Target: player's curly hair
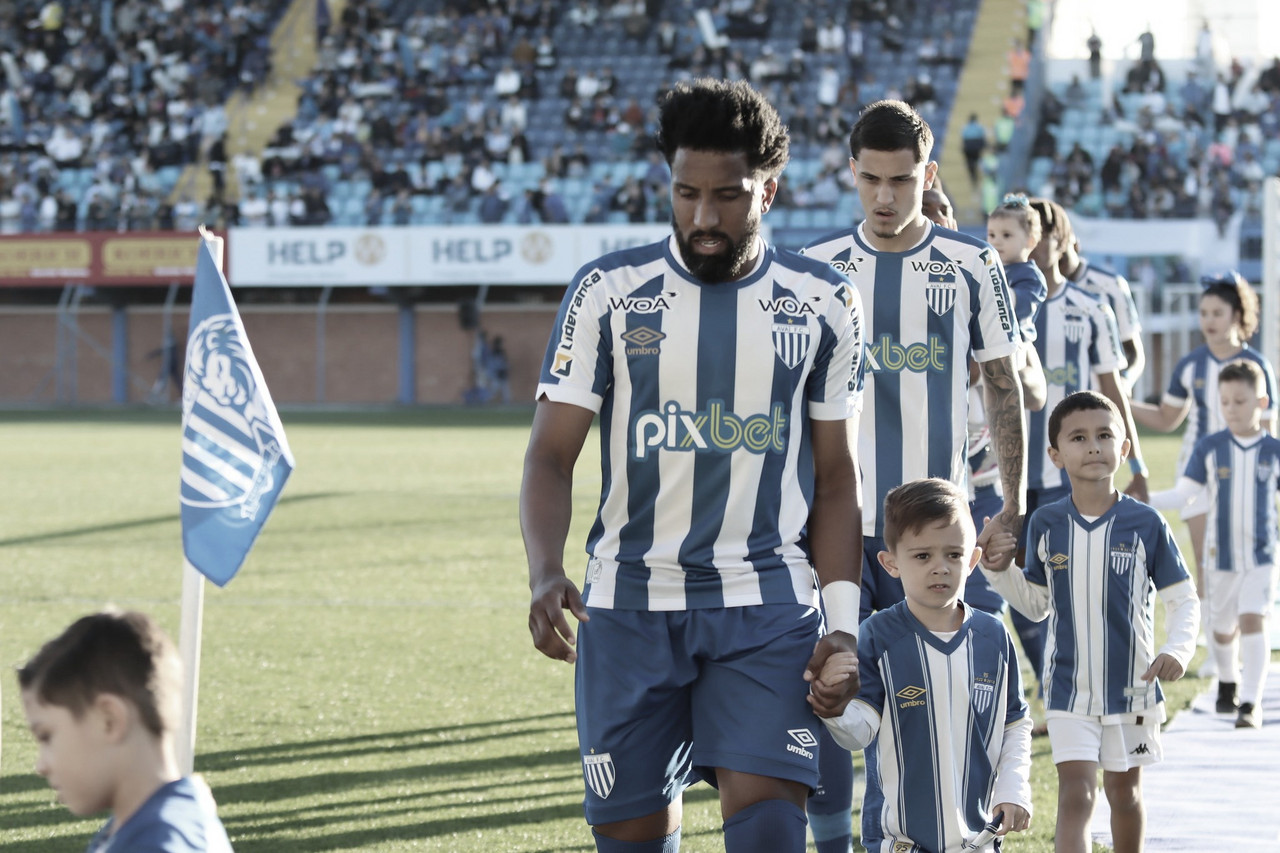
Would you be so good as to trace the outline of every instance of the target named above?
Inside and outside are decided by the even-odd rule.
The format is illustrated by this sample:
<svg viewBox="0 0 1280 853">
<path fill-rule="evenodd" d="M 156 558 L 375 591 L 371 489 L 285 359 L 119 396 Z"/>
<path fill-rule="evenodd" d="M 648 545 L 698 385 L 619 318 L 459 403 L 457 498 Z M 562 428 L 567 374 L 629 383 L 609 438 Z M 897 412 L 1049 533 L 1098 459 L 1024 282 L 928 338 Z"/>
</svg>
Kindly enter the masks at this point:
<svg viewBox="0 0 1280 853">
<path fill-rule="evenodd" d="M 661 99 L 656 144 L 670 166 L 679 148 L 701 151 L 745 154 L 752 173 L 766 180 L 778 177 L 788 162 L 790 141 L 788 129 L 774 108 L 763 95 L 743 80 L 730 81 L 711 78 L 700 78 L 678 83 Z"/>
<path fill-rule="evenodd" d="M 1200 299 L 1212 295 L 1222 300 L 1231 306 L 1239 318 L 1238 323 L 1243 341 L 1251 338 L 1258 328 L 1259 320 L 1259 300 L 1252 287 L 1239 272 L 1233 269 L 1224 273 L 1202 277 L 1201 284 L 1204 289 Z"/>
<path fill-rule="evenodd" d="M 856 159 L 863 149 L 891 152 L 907 149 L 913 151 L 916 163 L 925 162 L 933 147 L 933 134 L 927 122 L 908 104 L 899 100 L 880 100 L 869 105 L 862 111 L 849 136 L 849 149 L 851 157 Z"/>
</svg>

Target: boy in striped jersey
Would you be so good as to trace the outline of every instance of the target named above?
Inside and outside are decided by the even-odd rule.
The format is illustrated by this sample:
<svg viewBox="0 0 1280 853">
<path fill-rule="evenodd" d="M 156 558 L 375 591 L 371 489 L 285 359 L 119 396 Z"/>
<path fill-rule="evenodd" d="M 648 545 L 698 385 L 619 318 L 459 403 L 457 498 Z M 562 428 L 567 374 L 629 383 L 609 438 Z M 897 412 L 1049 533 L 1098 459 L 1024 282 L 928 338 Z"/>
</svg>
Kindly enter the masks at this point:
<svg viewBox="0 0 1280 853">
<path fill-rule="evenodd" d="M 983 559 L 984 574 L 1011 605 L 1033 620 L 1048 619 L 1044 688 L 1048 732 L 1058 774 L 1059 792 L 1055 847 L 1056 853 L 1089 853 L 1089 827 L 1101 764 L 1116 853 L 1140 853 L 1146 820 L 1141 795 L 1141 767 L 1161 760 L 1160 725 L 1166 715 L 1159 681 L 1180 679 L 1194 651 L 1199 607 L 1195 589 L 1168 525 L 1158 511 L 1117 492 L 1113 480 L 1130 448 L 1116 404 L 1094 391 L 1072 393 L 1056 406 L 1049 420 L 1050 459 L 1069 476 L 1070 495 L 1036 510 L 1028 525 L 1026 571 L 1004 571 L 995 558 L 1016 545 L 1005 537 L 992 542 L 992 559 Z M 1166 604 L 1166 645 L 1156 653 L 1154 599 L 1157 592 Z"/>
<path fill-rule="evenodd" d="M 857 674 L 832 685 L 817 677 L 830 653 L 856 651 L 860 511 L 853 441 L 862 381 L 862 305 L 849 280 L 824 263 L 766 245 L 758 232 L 789 154 L 787 130 L 766 100 L 746 83 L 702 79 L 678 84 L 661 102 L 657 143 L 671 168 L 672 238 L 606 255 L 581 270 L 564 298 L 544 360 L 520 500 L 532 595 L 529 623 L 536 647 L 549 657 L 576 663 L 575 696 L 587 820 L 603 853 L 671 853 L 679 848 L 682 791 L 700 777 L 719 787 L 726 850 L 734 853 L 802 853 L 806 838 L 805 801 L 818 784 L 818 718 L 841 713 L 857 690 Z M 600 414 L 602 486 L 582 594 L 564 573 L 564 549 L 570 522 L 574 468 L 596 413 Z M 576 644 L 564 609 L 581 622 Z"/>
<path fill-rule="evenodd" d="M 1260 705 L 1269 658 L 1267 622 L 1276 590 L 1276 550 L 1280 527 L 1277 520 L 1276 495 L 1280 485 L 1280 441 L 1263 429 L 1263 418 L 1270 408 L 1263 371 L 1253 360 L 1241 359 L 1224 365 L 1218 374 L 1219 402 L 1227 428 L 1198 440 L 1176 488 L 1152 496 L 1152 505 L 1162 508 L 1184 507 L 1207 489 L 1211 514 L 1206 533 L 1205 570 L 1211 573 L 1207 603 L 1212 640 L 1211 652 L 1216 658 L 1219 679 L 1217 709 L 1221 713 L 1237 712 L 1237 728 L 1255 728 L 1261 725 Z"/>
<path fill-rule="evenodd" d="M 902 582 L 906 600 L 870 616 L 863 627 L 857 658 L 862 690 L 840 718 L 824 720 L 837 742 L 847 749 L 866 749 L 867 784 L 862 811 L 863 846 L 872 853 L 912 850 L 922 853 L 959 853 L 963 850 L 993 851 L 991 842 L 976 848 L 968 846 L 998 813 L 999 836 L 1028 828 L 1032 805 L 1029 785 L 1031 724 L 1012 641 L 1000 620 L 961 601 L 966 579 L 981 555 L 965 492 L 951 482 L 935 478 L 908 482 L 887 494 L 883 513 L 886 549 L 877 556 L 888 573 Z M 844 654 L 830 657 L 823 678 L 834 681 L 848 662 Z"/>
</svg>

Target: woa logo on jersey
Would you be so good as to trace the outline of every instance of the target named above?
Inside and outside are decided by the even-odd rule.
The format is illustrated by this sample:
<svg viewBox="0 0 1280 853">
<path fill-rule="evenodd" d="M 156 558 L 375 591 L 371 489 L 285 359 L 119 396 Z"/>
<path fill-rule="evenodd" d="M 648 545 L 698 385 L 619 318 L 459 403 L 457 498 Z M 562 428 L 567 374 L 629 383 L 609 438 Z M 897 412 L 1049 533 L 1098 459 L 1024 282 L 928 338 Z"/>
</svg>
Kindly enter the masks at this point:
<svg viewBox="0 0 1280 853">
<path fill-rule="evenodd" d="M 782 403 L 775 403 L 769 413 L 742 417 L 728 411 L 723 400 L 709 400 L 705 411 L 695 412 L 683 410 L 675 400 L 665 404 L 661 412 L 647 411 L 639 413 L 634 419 L 631 431 L 634 456 L 639 460 L 647 459 L 652 448 L 677 451 L 730 452 L 742 449 L 758 454 L 769 452 L 781 453 L 785 451 L 784 436 L 788 426 L 788 418 Z"/>
<path fill-rule="evenodd" d="M 188 347 L 183 404 L 185 426 L 180 501 L 188 507 L 212 508 L 239 507 L 239 517 L 250 521 L 256 519 L 263 497 L 275 487 L 274 469 L 284 453 L 281 442 L 254 376 L 236 319 L 230 313 L 209 316 L 192 332 Z"/>
</svg>

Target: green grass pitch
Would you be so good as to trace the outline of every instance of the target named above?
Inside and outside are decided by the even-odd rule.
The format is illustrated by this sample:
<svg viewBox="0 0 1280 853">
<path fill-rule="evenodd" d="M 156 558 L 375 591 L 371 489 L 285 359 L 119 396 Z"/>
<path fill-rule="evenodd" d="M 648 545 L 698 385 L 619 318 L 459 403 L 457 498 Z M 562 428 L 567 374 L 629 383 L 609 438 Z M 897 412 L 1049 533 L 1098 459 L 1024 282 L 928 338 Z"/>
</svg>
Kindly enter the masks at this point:
<svg viewBox="0 0 1280 853">
<path fill-rule="evenodd" d="M 517 521 L 517 495 L 531 409 L 283 415 L 298 467 L 241 574 L 224 590 L 209 586 L 205 603 L 196 767 L 209 781 L 239 853 L 340 850 L 593 851 L 581 814 L 581 780 L 572 717 L 572 669 L 538 655 L 527 636 L 527 575 Z M 176 638 L 179 618 L 181 550 L 177 498 L 180 438 L 177 414 L 132 412 L 32 414 L 0 413 L 0 578 L 0 683 L 3 741 L 0 762 L 0 850 L 17 853 L 81 850 L 101 819 L 77 820 L 62 808 L 33 769 L 35 751 L 22 717 L 12 670 L 74 618 L 108 603 L 151 611 Z M 1050 852 L 1056 784 L 1045 739 L 1035 741 L 1036 814 L 1032 832 L 1009 843 L 1010 851 Z M 722 850 L 714 791 L 700 784 L 686 792 L 684 850 Z M 596 449 L 590 444 L 578 468 L 574 525 L 566 557 L 575 576 L 600 485 Z M 1143 441 L 1157 487 L 1171 485 L 1178 437 L 1148 435 Z M 1186 680 L 1171 688 L 1171 709 L 1183 707 L 1204 681 Z"/>
</svg>

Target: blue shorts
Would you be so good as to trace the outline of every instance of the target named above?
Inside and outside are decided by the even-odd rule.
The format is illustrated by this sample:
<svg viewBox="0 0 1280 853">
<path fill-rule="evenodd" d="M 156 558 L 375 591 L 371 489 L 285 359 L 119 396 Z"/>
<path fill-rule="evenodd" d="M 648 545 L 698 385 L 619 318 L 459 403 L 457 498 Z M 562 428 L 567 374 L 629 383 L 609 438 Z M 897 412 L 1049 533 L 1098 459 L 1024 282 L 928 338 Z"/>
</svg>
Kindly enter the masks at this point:
<svg viewBox="0 0 1280 853">
<path fill-rule="evenodd" d="M 590 620 L 579 626 L 575 685 L 578 733 L 586 789 L 584 807 L 588 824 L 598 825 L 641 817 L 663 810 L 700 777 L 714 783 L 714 767 L 804 783 L 812 790 L 818 785 L 818 727 L 822 725 L 806 701 L 809 689 L 802 675 L 819 637 L 820 613 L 799 603 L 683 611 L 628 611 L 588 608 Z"/>
</svg>

